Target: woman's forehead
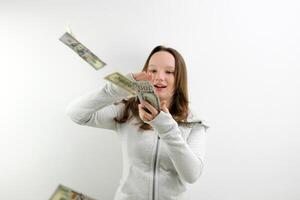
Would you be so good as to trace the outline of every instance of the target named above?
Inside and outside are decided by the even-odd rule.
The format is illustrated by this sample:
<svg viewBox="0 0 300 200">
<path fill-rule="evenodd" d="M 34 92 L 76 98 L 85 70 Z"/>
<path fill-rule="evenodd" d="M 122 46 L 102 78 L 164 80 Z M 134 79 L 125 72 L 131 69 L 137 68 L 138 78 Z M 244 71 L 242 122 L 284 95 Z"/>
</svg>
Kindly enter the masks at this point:
<svg viewBox="0 0 300 200">
<path fill-rule="evenodd" d="M 174 56 L 170 53 L 165 51 L 159 51 L 152 55 L 149 61 L 149 62 L 148 66 L 155 67 L 162 67 L 175 68 L 175 60 Z"/>
</svg>

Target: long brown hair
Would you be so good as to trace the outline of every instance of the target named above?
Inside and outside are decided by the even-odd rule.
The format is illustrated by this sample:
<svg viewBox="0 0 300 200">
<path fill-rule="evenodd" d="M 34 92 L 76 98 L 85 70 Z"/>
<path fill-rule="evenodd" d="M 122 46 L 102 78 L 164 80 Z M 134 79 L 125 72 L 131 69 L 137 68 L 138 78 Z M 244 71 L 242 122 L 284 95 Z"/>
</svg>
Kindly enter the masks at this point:
<svg viewBox="0 0 300 200">
<path fill-rule="evenodd" d="M 164 51 L 168 52 L 174 56 L 175 60 L 175 76 L 174 91 L 172 99 L 170 106 L 169 111 L 172 116 L 177 123 L 183 123 L 187 121 L 188 111 L 188 104 L 189 102 L 188 97 L 187 74 L 186 65 L 183 58 L 179 52 L 172 48 L 159 45 L 154 48 L 151 52 L 147 59 L 142 71 L 147 71 L 148 66 L 151 56 L 155 53 L 160 51 Z M 115 117 L 114 120 L 119 123 L 124 123 L 136 116 L 141 121 L 136 125 L 140 124 L 140 128 L 144 130 L 149 130 L 153 128 L 150 125 L 142 121 L 139 116 L 138 106 L 139 102 L 138 98 L 133 97 L 127 100 L 123 99 L 120 103 L 125 103 L 125 109 L 122 117 L 119 119 Z"/>
</svg>

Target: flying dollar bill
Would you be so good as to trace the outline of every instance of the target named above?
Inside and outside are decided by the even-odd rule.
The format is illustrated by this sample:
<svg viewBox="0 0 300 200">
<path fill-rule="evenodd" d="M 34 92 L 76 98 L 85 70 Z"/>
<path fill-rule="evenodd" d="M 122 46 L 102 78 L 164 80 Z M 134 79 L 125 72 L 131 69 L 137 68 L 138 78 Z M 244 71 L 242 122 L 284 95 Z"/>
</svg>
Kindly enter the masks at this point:
<svg viewBox="0 0 300 200">
<path fill-rule="evenodd" d="M 143 101 L 143 100 L 148 102 L 158 110 L 160 110 L 160 102 L 159 98 L 156 94 L 154 88 L 154 86 L 148 81 L 136 81 L 138 82 L 134 82 L 133 86 L 134 88 L 137 92 L 138 97 L 140 102 Z"/>
<path fill-rule="evenodd" d="M 133 81 L 132 81 L 125 76 L 118 72 L 114 72 L 114 73 L 108 75 L 104 77 L 107 80 L 113 83 L 123 89 L 127 91 L 132 95 L 137 95 L 135 90 L 134 89 L 133 85 Z"/>
<path fill-rule="evenodd" d="M 97 200 L 92 198 L 75 191 L 65 186 L 60 184 L 57 188 L 53 195 L 51 196 L 49 200 Z"/>
<path fill-rule="evenodd" d="M 104 67 L 106 64 L 101 60 L 87 48 L 76 39 L 75 38 L 73 35 L 67 32 L 66 33 L 62 35 L 59 39 L 59 40 L 69 47 L 74 51 L 82 58 L 91 65 L 94 69 L 98 70 Z"/>
</svg>

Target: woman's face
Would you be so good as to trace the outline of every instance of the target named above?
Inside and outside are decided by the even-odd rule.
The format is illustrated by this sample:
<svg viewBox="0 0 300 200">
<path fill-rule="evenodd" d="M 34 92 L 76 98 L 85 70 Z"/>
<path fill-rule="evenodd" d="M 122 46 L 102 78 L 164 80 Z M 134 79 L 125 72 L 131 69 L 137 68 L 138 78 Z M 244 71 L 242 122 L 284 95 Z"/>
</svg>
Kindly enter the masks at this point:
<svg viewBox="0 0 300 200">
<path fill-rule="evenodd" d="M 161 100 L 165 100 L 170 101 L 173 95 L 174 86 L 175 78 L 175 59 L 173 55 L 168 52 L 164 51 L 159 51 L 152 55 L 149 61 L 147 72 L 152 74 L 152 78 L 151 82 L 154 86 L 156 92 Z"/>
</svg>

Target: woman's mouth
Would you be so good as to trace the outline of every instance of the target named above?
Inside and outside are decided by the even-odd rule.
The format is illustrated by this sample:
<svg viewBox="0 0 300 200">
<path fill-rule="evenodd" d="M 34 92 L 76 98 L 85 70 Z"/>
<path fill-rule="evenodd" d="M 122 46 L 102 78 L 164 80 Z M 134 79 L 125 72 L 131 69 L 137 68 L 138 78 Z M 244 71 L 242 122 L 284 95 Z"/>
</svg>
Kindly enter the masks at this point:
<svg viewBox="0 0 300 200">
<path fill-rule="evenodd" d="M 163 89 L 167 87 L 168 86 L 164 85 L 163 85 L 158 84 L 154 85 L 156 91 L 158 91 L 158 92 L 163 90 Z"/>
</svg>

